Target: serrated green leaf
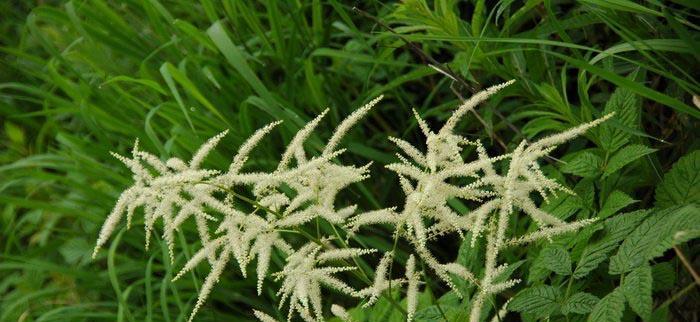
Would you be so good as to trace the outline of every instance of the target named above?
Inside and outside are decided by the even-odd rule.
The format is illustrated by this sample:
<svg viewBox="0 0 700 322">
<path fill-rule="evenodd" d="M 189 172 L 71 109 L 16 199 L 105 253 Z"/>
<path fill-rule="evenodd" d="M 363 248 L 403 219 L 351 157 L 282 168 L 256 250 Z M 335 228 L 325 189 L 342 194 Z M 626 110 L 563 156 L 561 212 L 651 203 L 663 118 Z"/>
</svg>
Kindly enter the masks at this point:
<svg viewBox="0 0 700 322">
<path fill-rule="evenodd" d="M 571 260 L 569 255 L 567 251 L 562 247 L 558 245 L 550 245 L 543 249 L 540 254 L 536 260 L 534 265 L 541 266 L 557 274 L 562 275 L 571 275 Z"/>
<path fill-rule="evenodd" d="M 685 241 L 694 236 L 693 234 L 677 236 L 679 232 L 688 231 L 694 231 L 700 228 L 700 210 L 694 205 L 688 205 L 681 207 L 675 207 L 657 211 L 650 216 L 626 238 L 620 247 L 616 255 L 611 257 L 609 270 L 611 274 L 619 274 L 628 272 L 654 258 L 663 254 L 663 252 L 678 243 Z"/>
<path fill-rule="evenodd" d="M 561 310 L 563 314 L 573 313 L 578 314 L 586 314 L 591 312 L 600 299 L 592 294 L 584 292 L 579 292 L 574 294 L 567 299 L 563 305 Z"/>
<path fill-rule="evenodd" d="M 534 284 L 542 281 L 549 275 L 550 271 L 541 264 L 536 261 L 530 267 L 529 272 L 527 278 L 528 284 Z"/>
<path fill-rule="evenodd" d="M 618 215 L 612 218 L 607 219 L 604 223 L 604 235 L 600 240 L 591 244 L 586 247 L 578 261 L 573 275 L 575 279 L 579 279 L 585 276 L 591 271 L 595 269 L 601 263 L 608 258 L 608 254 L 628 235 L 635 229 L 650 212 L 646 210 L 637 211 Z"/>
<path fill-rule="evenodd" d="M 443 321 L 442 314 L 437 306 L 433 305 L 416 312 L 415 315 L 414 321 L 421 322 L 432 322 Z"/>
<path fill-rule="evenodd" d="M 560 219 L 565 220 L 569 218 L 581 209 L 580 204 L 576 196 L 565 194 L 560 194 L 550 199 L 549 202 L 545 203 L 541 205 L 541 209 L 546 212 Z"/>
<path fill-rule="evenodd" d="M 700 149 L 681 157 L 665 175 L 663 181 L 656 189 L 656 206 L 664 208 L 679 205 L 691 203 L 700 203 Z"/>
<path fill-rule="evenodd" d="M 600 171 L 602 160 L 600 157 L 590 152 L 584 152 L 578 154 L 571 160 L 566 163 L 561 169 L 562 172 L 571 174 L 582 177 L 593 177 L 597 175 Z"/>
<path fill-rule="evenodd" d="M 606 104 L 604 110 L 604 114 L 615 112 L 616 114 L 610 123 L 602 124 L 600 129 L 601 137 L 601 147 L 611 153 L 616 151 L 629 142 L 630 134 L 629 129 L 635 129 L 638 127 L 639 109 L 639 99 L 635 94 L 625 87 L 619 86 L 613 93 Z"/>
<path fill-rule="evenodd" d="M 598 224 L 589 225 L 579 230 L 575 236 L 569 243 L 569 247 L 571 247 L 570 255 L 573 261 L 580 259 L 585 250 L 592 242 L 597 241 L 601 239 L 596 238 L 592 241 L 590 239 L 599 234 L 603 234 L 604 224 L 599 222 Z"/>
<path fill-rule="evenodd" d="M 616 190 L 608 195 L 603 206 L 598 214 L 598 218 L 606 218 L 614 214 L 621 209 L 637 201 L 625 193 L 618 190 Z"/>
<path fill-rule="evenodd" d="M 626 165 L 640 158 L 645 155 L 655 152 L 656 150 L 643 145 L 637 144 L 626 146 L 618 151 L 611 157 L 606 166 L 604 171 L 603 178 L 604 178 L 616 172 Z"/>
<path fill-rule="evenodd" d="M 588 322 L 618 322 L 621 320 L 625 307 L 625 299 L 619 287 L 607 295 L 596 304 L 588 318 Z"/>
<path fill-rule="evenodd" d="M 666 290 L 673 289 L 676 282 L 676 273 L 673 265 L 669 262 L 663 262 L 652 266 L 652 283 L 654 291 L 661 291 Z"/>
<path fill-rule="evenodd" d="M 462 302 L 454 291 L 450 291 L 437 300 L 440 306 L 432 305 L 425 307 L 416 311 L 414 318 L 414 322 L 422 321 L 426 322 L 431 321 L 445 321 L 445 317 L 449 321 L 454 320 L 450 317 L 456 316 L 463 312 L 464 310 Z M 428 292 L 423 292 L 421 297 L 419 299 L 419 303 L 431 303 L 430 299 L 423 295 L 428 295 Z"/>
<path fill-rule="evenodd" d="M 543 285 L 539 286 L 536 286 L 525 289 L 517 294 L 508 305 L 508 310 L 532 314 L 539 318 L 548 316 L 554 312 L 559 308 L 558 300 L 561 295 L 559 289 L 548 285 Z"/>
<path fill-rule="evenodd" d="M 623 293 L 633 311 L 634 311 L 646 321 L 650 318 L 652 311 L 652 273 L 650 265 L 642 265 L 625 276 L 624 281 L 621 287 Z"/>
<path fill-rule="evenodd" d="M 581 208 L 588 209 L 593 209 L 595 196 L 594 184 L 592 178 L 584 178 L 578 182 L 574 188 L 574 192 L 576 193 L 577 198 L 580 203 Z"/>
</svg>

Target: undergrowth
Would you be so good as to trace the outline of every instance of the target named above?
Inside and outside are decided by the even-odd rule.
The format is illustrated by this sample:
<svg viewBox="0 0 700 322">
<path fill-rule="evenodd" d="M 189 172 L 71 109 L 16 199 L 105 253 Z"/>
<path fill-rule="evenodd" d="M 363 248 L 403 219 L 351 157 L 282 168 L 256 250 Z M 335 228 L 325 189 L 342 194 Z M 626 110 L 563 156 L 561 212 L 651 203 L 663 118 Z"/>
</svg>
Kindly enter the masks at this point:
<svg viewBox="0 0 700 322">
<path fill-rule="evenodd" d="M 698 7 L 693 1 L 404 1 L 399 3 L 319 1 L 93 1 L 3 2 L 0 6 L 0 115 L 2 127 L 0 161 L 0 321 L 185 321 L 197 306 L 196 321 L 275 319 L 285 321 L 291 304 L 279 309 L 280 298 L 298 291 L 286 281 L 298 280 L 295 257 L 315 258 L 312 265 L 335 267 L 348 292 L 323 289 L 322 304 L 297 302 L 296 309 L 307 315 L 373 321 L 432 321 L 502 320 L 597 321 L 692 321 L 698 317 L 698 255 L 700 163 L 698 148 Z M 493 220 L 461 222 L 447 219 L 468 218 L 495 195 L 427 194 L 434 210 L 441 204 L 456 215 L 412 216 L 410 224 L 399 217 L 427 174 L 457 160 L 494 159 L 494 178 L 506 176 L 515 156 L 541 140 L 614 112 L 614 117 L 542 156 L 537 174 L 568 191 L 527 194 L 547 217 L 518 212 L 506 227 L 508 236 L 528 236 L 549 223 L 587 222 L 572 232 L 489 252 Z M 151 163 L 171 172 L 190 171 L 193 185 L 235 213 L 255 214 L 233 224 L 209 204 L 172 224 L 148 224 L 149 230 L 126 229 L 126 222 L 115 222 L 109 241 L 99 238 L 104 249 L 91 261 L 95 240 L 121 192 L 135 184 L 131 174 L 110 152 Z M 257 129 L 276 124 L 245 161 L 245 170 L 274 172 L 296 134 L 318 115 L 325 115 L 303 141 L 306 160 L 292 150 L 280 174 L 311 162 L 304 176 L 286 176 L 279 187 L 264 176 L 233 188 L 222 182 L 203 183 L 231 171 L 233 157 Z M 285 214 L 287 204 L 275 202 L 296 196 L 298 186 L 331 182 L 349 174 L 332 191 L 333 198 L 281 231 L 286 247 L 272 234 L 264 234 L 268 214 L 286 215 L 314 206 L 307 201 Z M 233 251 L 214 288 L 207 283 L 223 252 L 202 252 L 202 223 L 211 228 L 209 245 L 232 248 L 234 244 L 216 240 L 218 226 L 248 225 L 261 231 L 245 250 Z M 511 79 L 516 81 L 452 124 L 450 120 L 457 107 L 485 88 Z M 446 124 L 467 142 L 450 158 L 427 162 L 432 150 L 451 147 L 438 131 Z M 480 182 L 472 176 L 447 179 L 446 184 L 492 193 L 494 182 Z M 481 283 L 496 268 L 485 263 L 507 264 L 496 282 L 517 281 L 491 294 Z M 371 102 L 378 103 L 340 137 L 333 136 L 355 110 Z M 215 150 L 191 163 L 201 144 L 226 129 Z M 146 225 L 143 209 L 134 209 L 131 225 Z M 375 218 L 383 221 L 365 227 L 359 223 Z M 321 164 L 337 172 L 316 172 Z M 471 308 L 483 301 L 480 313 Z"/>
</svg>

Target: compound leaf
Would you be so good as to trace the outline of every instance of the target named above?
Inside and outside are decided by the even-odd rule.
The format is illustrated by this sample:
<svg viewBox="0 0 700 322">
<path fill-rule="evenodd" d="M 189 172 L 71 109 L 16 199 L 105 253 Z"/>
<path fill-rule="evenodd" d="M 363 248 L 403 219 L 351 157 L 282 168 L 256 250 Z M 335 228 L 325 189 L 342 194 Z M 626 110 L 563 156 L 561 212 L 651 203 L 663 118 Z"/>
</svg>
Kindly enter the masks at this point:
<svg viewBox="0 0 700 322">
<path fill-rule="evenodd" d="M 596 304 L 601 300 L 599 298 L 589 293 L 583 292 L 578 292 L 569 297 L 563 305 L 561 311 L 565 314 L 571 313 L 580 314 L 586 314 L 591 312 Z"/>
<path fill-rule="evenodd" d="M 652 259 L 661 255 L 674 245 L 696 237 L 700 227 L 700 210 L 694 205 L 688 205 L 681 207 L 675 207 L 655 212 L 633 231 L 623 242 L 615 256 L 611 257 L 609 271 L 612 275 L 628 272 Z"/>
<path fill-rule="evenodd" d="M 562 172 L 571 174 L 582 177 L 592 177 L 596 176 L 599 172 L 602 164 L 602 159 L 598 156 L 590 152 L 583 152 L 578 154 L 561 168 Z"/>
<path fill-rule="evenodd" d="M 603 178 L 608 176 L 616 172 L 626 165 L 640 158 L 645 155 L 655 152 L 656 150 L 640 144 L 632 144 L 634 145 L 629 145 L 616 152 L 610 159 L 607 164 L 604 171 Z"/>
<path fill-rule="evenodd" d="M 588 322 L 619 322 L 623 315 L 625 307 L 625 299 L 619 287 L 607 295 L 596 304 L 588 318 Z"/>
<path fill-rule="evenodd" d="M 688 154 L 679 159 L 673 166 L 672 169 L 665 174 L 663 181 L 656 190 L 656 206 L 662 208 L 691 203 L 700 203 L 700 150 Z"/>
<path fill-rule="evenodd" d="M 582 254 L 577 263 L 573 276 L 577 279 L 584 277 L 591 271 L 608 258 L 608 254 L 628 235 L 637 227 L 650 212 L 647 209 L 633 212 L 621 214 L 608 219 L 604 223 L 604 234 L 602 239 L 589 245 L 584 249 Z"/>
<path fill-rule="evenodd" d="M 623 293 L 633 311 L 634 311 L 645 320 L 649 320 L 652 312 L 652 271 L 650 265 L 642 265 L 625 276 L 624 281 L 621 287 Z"/>
<path fill-rule="evenodd" d="M 618 190 L 616 190 L 608 195 L 598 215 L 599 218 L 606 218 L 614 214 L 621 209 L 637 201 L 625 193 Z"/>
</svg>

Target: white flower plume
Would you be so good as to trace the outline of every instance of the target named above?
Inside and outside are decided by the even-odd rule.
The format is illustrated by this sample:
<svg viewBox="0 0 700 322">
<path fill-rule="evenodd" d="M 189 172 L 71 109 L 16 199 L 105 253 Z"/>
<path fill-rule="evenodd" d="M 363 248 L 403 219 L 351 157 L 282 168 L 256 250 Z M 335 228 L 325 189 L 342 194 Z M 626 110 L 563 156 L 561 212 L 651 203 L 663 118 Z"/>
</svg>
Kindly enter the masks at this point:
<svg viewBox="0 0 700 322">
<path fill-rule="evenodd" d="M 376 250 L 364 249 L 350 249 L 322 250 L 324 246 L 311 242 L 297 250 L 287 258 L 287 263 L 281 271 L 273 274 L 276 280 L 282 280 L 282 284 L 277 294 L 281 299 L 279 304 L 280 308 L 289 302 L 288 322 L 296 311 L 305 321 L 323 320 L 322 305 L 321 285 L 331 288 L 348 295 L 355 295 L 356 291 L 347 284 L 333 275 L 337 273 L 354 270 L 355 266 L 320 266 L 331 261 L 340 260 L 373 252 Z"/>
<path fill-rule="evenodd" d="M 418 295 L 420 279 L 420 275 L 416 270 L 415 257 L 411 254 L 407 262 L 406 269 L 407 289 L 407 321 L 411 322 L 416 312 L 418 301 Z"/>
<path fill-rule="evenodd" d="M 559 145 L 584 133 L 589 129 L 608 119 L 610 115 L 528 144 L 524 141 L 511 153 L 490 158 L 481 142 L 468 140 L 454 132 L 457 122 L 478 104 L 514 82 L 510 81 L 489 88 L 474 95 L 456 110 L 439 131 L 434 133 L 414 109 L 414 114 L 421 130 L 426 137 L 427 152 L 423 153 L 410 143 L 398 138 L 389 138 L 405 155 L 398 155 L 400 162 L 388 165 L 387 168 L 398 174 L 401 187 L 406 196 L 403 208 L 399 213 L 394 209 L 385 209 L 358 214 L 349 220 L 347 228 L 353 234 L 363 226 L 379 224 L 392 224 L 396 234 L 408 240 L 421 260 L 459 296 L 459 291 L 453 283 L 451 275 L 456 276 L 479 286 L 479 291 L 472 305 L 471 322 L 477 322 L 483 303 L 487 296 L 501 292 L 517 283 L 516 279 L 499 282 L 495 281 L 496 277 L 505 270 L 508 264 L 498 265 L 497 260 L 498 254 L 503 248 L 526 243 L 577 230 L 593 221 L 589 219 L 568 223 L 540 209 L 530 195 L 535 191 L 546 203 L 550 195 L 559 192 L 574 193 L 556 181 L 545 176 L 538 163 L 538 159 L 546 156 Z M 485 275 L 479 280 L 463 266 L 456 263 L 440 263 L 431 253 L 426 245 L 429 240 L 450 233 L 458 233 L 461 237 L 466 230 L 472 233 L 472 245 L 487 231 Z M 506 230 L 513 217 L 521 211 L 530 217 L 540 229 L 523 236 L 506 237 Z M 476 202 L 478 206 L 468 213 L 460 214 L 449 206 L 448 201 L 455 198 Z M 462 148 L 469 145 L 475 146 L 477 157 L 474 161 L 465 161 Z M 504 174 L 499 174 L 494 165 L 501 162 L 509 162 Z"/>
<path fill-rule="evenodd" d="M 333 224 L 343 224 L 346 218 L 355 212 L 356 206 L 352 205 L 336 208 L 335 202 L 337 194 L 349 185 L 367 178 L 368 165 L 360 167 L 339 165 L 332 160 L 344 151 L 336 149 L 347 131 L 370 111 L 382 98 L 377 97 L 342 121 L 319 156 L 307 156 L 304 143 L 320 123 L 326 111 L 310 122 L 296 134 L 283 154 L 276 170 L 269 172 L 244 172 L 243 169 L 251 151 L 281 122 L 274 122 L 259 129 L 240 146 L 226 173 L 201 168 L 204 159 L 226 134 L 227 130 L 205 142 L 193 155 L 189 163 L 175 157 L 164 162 L 154 155 L 139 150 L 137 141 L 129 158 L 113 154 L 133 172 L 134 185 L 123 192 L 104 224 L 98 237 L 93 257 L 106 242 L 126 213 L 128 227 L 136 210 L 143 207 L 147 248 L 156 222 L 160 219 L 164 225 L 164 235 L 171 261 L 175 259 L 175 232 L 188 218 L 193 218 L 200 236 L 201 247 L 187 262 L 174 279 L 176 280 L 205 260 L 212 266 L 198 296 L 196 304 L 190 316 L 190 321 L 203 304 L 230 260 L 234 258 L 245 278 L 249 262 L 256 260 L 257 290 L 261 294 L 263 282 L 269 271 L 272 252 L 276 249 L 286 256 L 293 254 L 295 249 L 282 237 L 281 231 L 297 229 L 301 225 L 316 218 L 322 218 Z M 249 187 L 253 194 L 253 199 L 241 200 L 254 208 L 252 212 L 244 211 L 236 204 L 241 197 L 232 190 L 237 187 Z M 350 250 L 324 252 L 320 260 L 353 256 L 363 253 Z M 219 221 L 218 227 L 212 235 L 209 226 L 212 221 Z M 220 195 L 229 195 L 223 201 Z"/>
<path fill-rule="evenodd" d="M 134 145 L 131 159 L 114 153 L 112 154 L 129 167 L 133 174 L 134 184 L 122 193 L 112 211 L 105 221 L 99 234 L 93 254 L 94 259 L 101 246 L 105 244 L 125 213 L 127 217 L 127 228 L 131 225 L 133 214 L 139 208 L 143 208 L 146 237 L 146 248 L 148 248 L 154 223 L 160 218 L 164 224 L 164 235 L 172 262 L 174 254 L 174 233 L 180 223 L 190 217 L 195 217 L 201 239 L 205 241 L 209 239 L 205 221 L 215 219 L 204 211 L 205 206 L 223 213 L 230 212 L 230 208 L 211 196 L 218 188 L 202 183 L 219 174 L 217 170 L 208 170 L 199 168 L 202 161 L 228 131 L 224 131 L 203 144 L 190 160 L 189 164 L 178 158 L 171 158 L 167 162 L 163 162 L 156 156 L 138 149 L 138 140 Z"/>
<path fill-rule="evenodd" d="M 335 304 L 334 303 L 331 307 L 331 311 L 333 314 L 344 322 L 351 322 L 353 321 L 349 314 L 345 309 L 345 308 L 339 305 Z"/>
<path fill-rule="evenodd" d="M 414 115 L 426 141 L 424 152 L 401 138 L 389 138 L 401 151 L 396 162 L 385 167 L 396 174 L 405 197 L 400 207 L 358 211 L 357 205 L 338 201 L 338 195 L 351 185 L 369 178 L 369 164 L 362 166 L 340 164 L 336 158 L 346 151 L 338 147 L 346 133 L 382 99 L 381 95 L 353 112 L 340 123 L 324 146 L 312 152 L 306 144 L 329 110 L 323 112 L 299 130 L 282 153 L 278 165 L 270 171 L 252 172 L 244 169 L 251 152 L 280 122 L 271 123 L 261 128 L 242 143 L 225 172 L 202 168 L 205 158 L 227 133 L 223 132 L 204 143 L 187 162 L 176 157 L 163 161 L 155 155 L 140 150 L 136 141 L 129 157 L 113 154 L 132 171 L 134 184 L 123 191 L 101 228 L 93 254 L 94 258 L 116 229 L 125 215 L 128 228 L 137 210 L 143 210 L 147 249 L 156 223 L 163 222 L 163 235 L 171 261 L 175 261 L 177 230 L 190 218 L 198 231 L 200 248 L 188 259 L 174 279 L 178 279 L 205 261 L 210 267 L 189 318 L 190 322 L 204 304 L 229 263 L 234 260 L 244 279 L 248 277 L 248 267 L 254 262 L 257 294 L 261 294 L 264 280 L 271 276 L 279 283 L 279 307 L 288 306 L 287 319 L 291 320 L 295 314 L 305 321 L 323 321 L 322 286 L 365 301 L 363 307 L 370 307 L 395 286 L 406 286 L 406 309 L 408 322 L 415 318 L 421 277 L 432 272 L 460 297 L 454 279 L 461 279 L 478 286 L 471 301 L 470 322 L 479 322 L 486 299 L 519 283 L 518 279 L 504 280 L 500 277 L 510 264 L 499 262 L 499 253 L 506 248 L 517 246 L 575 231 L 591 223 L 593 218 L 568 222 L 544 211 L 539 205 L 539 199 L 546 203 L 555 193 L 574 193 L 557 181 L 546 176 L 538 162 L 560 145 L 578 136 L 609 118 L 612 114 L 530 143 L 523 141 L 510 153 L 490 157 L 481 142 L 468 140 L 457 132 L 457 123 L 480 103 L 514 82 L 510 81 L 477 93 L 458 107 L 439 130 L 433 131 L 414 109 Z M 357 258 L 376 250 L 360 248 L 336 248 L 319 230 L 316 238 L 307 233 L 312 221 L 327 223 L 334 229 L 344 229 L 348 239 L 366 226 L 387 224 L 393 227 L 394 237 L 403 239 L 412 247 L 403 277 L 391 277 L 394 251 L 385 253 L 375 268 L 374 278 L 358 291 L 340 278 L 358 267 Z M 442 263 L 430 252 L 429 243 L 450 233 L 464 238 L 466 232 L 471 234 L 471 246 L 483 237 L 486 242 L 483 276 L 477 276 L 457 262 Z M 507 231 L 512 222 L 523 216 L 529 217 L 535 225 L 526 235 L 514 235 Z M 347 310 L 333 303 L 329 311 L 345 322 L 351 320 Z M 471 211 L 461 212 L 450 205 L 455 198 L 475 205 Z M 255 310 L 254 316 L 264 322 L 276 321 L 273 317 Z M 297 239 L 288 238 L 291 233 L 312 240 L 298 248 Z M 285 260 L 283 268 L 270 259 L 279 255 Z M 466 151 L 475 151 L 473 160 L 467 159 Z M 431 270 L 418 272 L 418 263 Z"/>
<path fill-rule="evenodd" d="M 254 316 L 261 322 L 277 322 L 277 320 L 267 314 L 260 311 L 254 310 L 253 309 Z"/>
</svg>

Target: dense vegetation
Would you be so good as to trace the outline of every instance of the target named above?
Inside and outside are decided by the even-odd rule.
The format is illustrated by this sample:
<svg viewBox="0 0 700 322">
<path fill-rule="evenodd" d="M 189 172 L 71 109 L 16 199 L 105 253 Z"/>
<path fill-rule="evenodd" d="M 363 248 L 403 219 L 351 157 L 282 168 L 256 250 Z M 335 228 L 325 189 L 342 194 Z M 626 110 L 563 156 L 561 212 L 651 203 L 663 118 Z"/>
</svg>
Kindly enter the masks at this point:
<svg viewBox="0 0 700 322">
<path fill-rule="evenodd" d="M 510 298 L 508 319 L 564 321 L 632 321 L 638 316 L 651 321 L 692 321 L 699 318 L 700 250 L 696 237 L 700 236 L 700 109 L 698 4 L 688 0 L 482 1 L 403 1 L 399 3 L 322 1 L 90 1 L 7 1 L 0 3 L 0 145 L 0 321 L 181 321 L 187 319 L 208 269 L 204 264 L 174 283 L 170 281 L 191 255 L 195 225 L 185 225 L 177 237 L 180 254 L 171 265 L 165 242 L 155 233 L 149 251 L 143 251 L 144 231 L 123 226 L 94 261 L 90 259 L 100 226 L 121 192 L 132 183 L 131 175 L 109 151 L 127 155 L 137 137 L 142 148 L 164 159 L 175 156 L 187 160 L 204 141 L 227 128 L 229 133 L 205 162 L 210 168 L 226 169 L 238 146 L 258 128 L 276 120 L 285 121 L 248 160 L 251 168 L 272 169 L 293 134 L 328 106 L 329 113 L 309 141 L 318 154 L 333 130 L 348 114 L 382 93 L 385 98 L 343 139 L 343 163 L 360 165 L 372 160 L 372 179 L 351 185 L 341 196 L 365 211 L 402 204 L 403 196 L 397 177 L 383 167 L 398 160 L 389 136 L 399 137 L 421 148 L 424 140 L 410 108 L 439 129 L 461 100 L 484 88 L 515 78 L 516 82 L 488 100 L 458 124 L 456 131 L 470 139 L 481 139 L 492 156 L 513 151 L 523 139 L 531 141 L 616 111 L 616 119 L 555 150 L 541 165 L 544 171 L 575 191 L 575 196 L 563 194 L 543 206 L 559 218 L 598 218 L 598 222 L 580 231 L 500 254 L 501 259 L 512 264 L 509 275 L 522 281 L 492 300 L 498 309 Z M 277 309 L 274 281 L 266 281 L 266 291 L 257 297 L 255 278 L 243 279 L 238 269 L 226 269 L 196 321 L 253 320 L 252 308 L 282 319 L 287 313 Z M 435 279 L 422 288 L 415 321 L 464 321 L 474 285 L 459 285 L 467 296 L 462 301 Z M 429 246 L 440 261 L 457 261 L 479 275 L 484 245 L 454 236 Z M 342 303 L 358 321 L 403 320 L 395 304 L 406 300 L 396 293 L 395 303 L 383 298 L 370 310 L 352 309 L 358 303 L 331 291 L 328 303 Z M 393 248 L 392 229 L 386 226 L 361 235 L 363 245 L 385 251 Z M 531 220 L 523 216 L 510 228 L 522 234 L 532 228 Z M 398 243 L 397 260 L 405 263 L 410 244 Z M 450 206 L 464 213 L 475 205 L 452 200 Z M 284 258 L 275 256 L 271 265 L 275 271 L 284 265 Z M 369 266 L 375 267 L 380 255 L 366 257 Z"/>
</svg>

